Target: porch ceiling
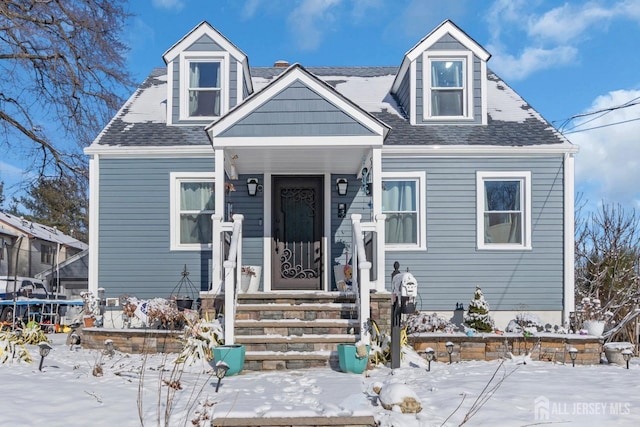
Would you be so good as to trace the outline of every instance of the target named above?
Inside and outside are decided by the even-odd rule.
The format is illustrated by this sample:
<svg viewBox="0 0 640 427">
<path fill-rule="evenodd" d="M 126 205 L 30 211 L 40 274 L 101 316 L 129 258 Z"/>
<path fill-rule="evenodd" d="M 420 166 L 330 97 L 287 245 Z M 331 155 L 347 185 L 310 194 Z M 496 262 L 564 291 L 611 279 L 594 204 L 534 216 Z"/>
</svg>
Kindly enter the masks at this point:
<svg viewBox="0 0 640 427">
<path fill-rule="evenodd" d="M 363 161 L 370 153 L 370 147 L 362 146 L 316 147 L 271 147 L 266 148 L 248 147 L 236 148 L 226 147 L 225 160 L 233 160 L 238 174 L 266 173 L 279 174 L 304 174 L 337 173 L 357 175 L 361 168 Z"/>
</svg>

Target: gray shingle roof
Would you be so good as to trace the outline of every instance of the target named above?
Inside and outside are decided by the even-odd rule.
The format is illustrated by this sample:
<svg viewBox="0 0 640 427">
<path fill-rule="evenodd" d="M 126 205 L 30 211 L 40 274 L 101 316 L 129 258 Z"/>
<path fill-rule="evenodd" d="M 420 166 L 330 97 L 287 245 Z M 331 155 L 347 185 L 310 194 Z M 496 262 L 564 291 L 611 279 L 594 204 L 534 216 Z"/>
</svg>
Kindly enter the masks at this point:
<svg viewBox="0 0 640 427">
<path fill-rule="evenodd" d="M 344 95 L 392 128 L 384 145 L 408 145 L 531 146 L 545 144 L 566 144 L 567 140 L 494 73 L 488 71 L 488 125 L 411 125 L 390 95 L 373 105 L 354 98 L 353 91 Z M 94 143 L 102 145 L 138 147 L 187 145 L 194 146 L 211 144 L 202 125 L 186 126 L 166 126 L 166 68 L 155 68 Z M 310 72 L 333 86 L 340 92 L 349 90 L 349 85 L 356 82 L 374 85 L 387 84 L 398 71 L 398 67 L 304 67 Z M 253 67 L 251 71 L 256 89 L 266 86 L 288 68 L 276 67 Z M 378 92 L 388 94 L 390 87 L 376 87 Z"/>
</svg>

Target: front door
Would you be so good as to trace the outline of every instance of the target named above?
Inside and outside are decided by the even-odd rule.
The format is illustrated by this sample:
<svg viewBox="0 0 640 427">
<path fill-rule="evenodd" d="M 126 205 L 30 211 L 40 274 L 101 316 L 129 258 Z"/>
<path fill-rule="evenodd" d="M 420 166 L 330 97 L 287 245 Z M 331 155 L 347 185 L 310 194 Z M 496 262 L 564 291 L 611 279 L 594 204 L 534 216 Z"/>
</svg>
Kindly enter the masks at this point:
<svg viewBox="0 0 640 427">
<path fill-rule="evenodd" d="M 323 211 L 323 176 L 273 176 L 273 182 L 272 263 L 272 290 L 322 290 L 322 257 Z"/>
</svg>

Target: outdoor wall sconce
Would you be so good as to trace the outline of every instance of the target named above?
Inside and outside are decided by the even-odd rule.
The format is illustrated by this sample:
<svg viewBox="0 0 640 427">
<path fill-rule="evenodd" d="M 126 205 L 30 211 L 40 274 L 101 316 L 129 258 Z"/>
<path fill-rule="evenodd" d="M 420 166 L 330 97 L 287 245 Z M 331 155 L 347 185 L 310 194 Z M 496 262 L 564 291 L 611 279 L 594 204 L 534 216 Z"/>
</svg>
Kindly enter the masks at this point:
<svg viewBox="0 0 640 427">
<path fill-rule="evenodd" d="M 452 354 L 454 349 L 454 345 L 453 342 L 448 341 L 445 345 L 449 358 L 449 364 L 452 364 Z"/>
<path fill-rule="evenodd" d="M 348 187 L 348 183 L 347 179 L 343 178 L 338 178 L 336 181 L 336 187 L 337 191 L 340 196 L 346 196 Z"/>
<path fill-rule="evenodd" d="M 432 347 L 428 347 L 425 351 L 426 358 L 428 362 L 428 369 L 426 370 L 430 371 L 431 362 L 435 359 L 435 352 Z"/>
<path fill-rule="evenodd" d="M 629 369 L 629 365 L 630 359 L 631 359 L 633 354 L 632 350 L 628 349 L 624 349 L 621 353 L 626 363 L 626 368 Z"/>
<path fill-rule="evenodd" d="M 578 351 L 575 347 L 571 347 L 568 351 L 572 362 L 572 366 L 575 367 L 575 361 L 577 357 Z"/>
<path fill-rule="evenodd" d="M 229 369 L 230 368 L 228 364 L 222 361 L 218 361 L 215 365 L 215 374 L 218 379 L 215 392 L 217 393 L 218 392 L 221 381 L 226 375 L 226 374 Z"/>
<path fill-rule="evenodd" d="M 247 181 L 247 188 L 249 196 L 255 196 L 258 190 L 258 179 L 256 178 L 248 178 Z"/>
<path fill-rule="evenodd" d="M 50 351 L 53 347 L 50 345 L 45 341 L 44 342 L 40 342 L 38 345 L 39 349 L 39 353 L 41 357 L 40 363 L 39 366 L 39 371 L 42 371 L 43 364 L 44 358 L 48 355 Z"/>
<path fill-rule="evenodd" d="M 344 218 L 346 215 L 346 204 L 344 203 L 339 203 L 338 206 L 338 212 L 337 214 L 338 218 Z"/>
</svg>

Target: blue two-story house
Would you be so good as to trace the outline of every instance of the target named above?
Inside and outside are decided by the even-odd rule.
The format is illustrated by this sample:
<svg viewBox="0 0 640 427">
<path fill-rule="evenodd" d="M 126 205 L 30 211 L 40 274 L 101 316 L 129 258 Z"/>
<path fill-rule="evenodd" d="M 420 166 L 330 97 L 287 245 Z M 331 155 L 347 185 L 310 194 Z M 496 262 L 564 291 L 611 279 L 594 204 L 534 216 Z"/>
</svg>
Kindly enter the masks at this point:
<svg viewBox="0 0 640 427">
<path fill-rule="evenodd" d="M 163 56 L 166 66 L 154 69 L 85 152 L 90 156 L 90 289 L 106 288 L 107 296 L 134 295 L 140 298 L 169 297 L 186 265 L 190 280 L 203 295 L 216 295 L 238 286 L 240 264 L 259 267 L 259 293 L 332 293 L 349 278 L 348 265 L 366 291 L 390 292 L 394 261 L 399 262 L 401 272 L 409 269 L 418 282 L 417 309 L 451 315 L 458 302 L 467 306 L 477 285 L 482 288 L 498 327 L 503 328 L 518 312 L 528 311 L 553 324 L 563 324 L 574 307 L 574 155 L 578 150 L 487 66 L 491 54 L 449 20 L 445 21 L 404 54 L 398 67 L 308 67 L 280 62 L 271 67 L 250 67 L 247 55 L 205 21 L 168 49 Z M 233 234 L 234 223 L 242 225 Z"/>
</svg>

